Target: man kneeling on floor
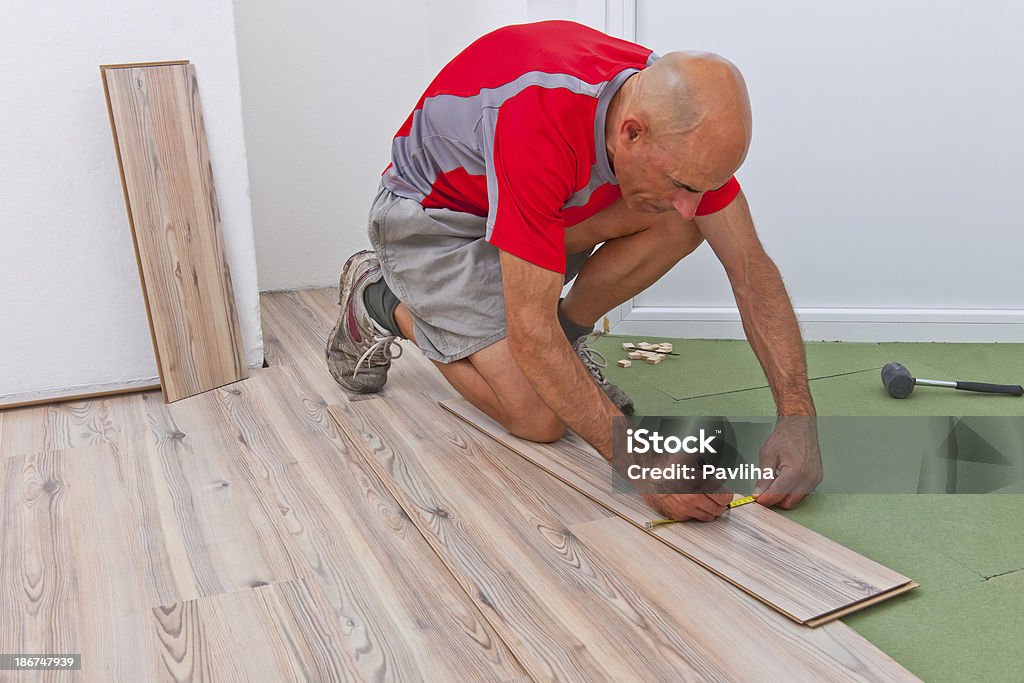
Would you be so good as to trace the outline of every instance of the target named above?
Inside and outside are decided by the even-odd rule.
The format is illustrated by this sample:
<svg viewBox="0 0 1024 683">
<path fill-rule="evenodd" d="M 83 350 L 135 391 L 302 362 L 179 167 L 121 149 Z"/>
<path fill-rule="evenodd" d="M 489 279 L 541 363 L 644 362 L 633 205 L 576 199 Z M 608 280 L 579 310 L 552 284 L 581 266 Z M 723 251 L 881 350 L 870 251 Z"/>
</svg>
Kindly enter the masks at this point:
<svg viewBox="0 0 1024 683">
<path fill-rule="evenodd" d="M 743 77 L 732 63 L 710 53 L 673 52 L 660 58 L 647 49 L 571 22 L 553 21 L 505 27 L 481 37 L 440 71 L 393 140 L 392 157 L 369 215 L 369 236 L 373 249 L 352 255 L 341 274 L 341 316 L 327 344 L 328 365 L 337 382 L 352 392 L 377 392 L 384 386 L 399 336 L 413 341 L 463 397 L 519 437 L 544 442 L 556 440 L 570 427 L 610 460 L 613 417 L 633 414 L 633 400 L 604 377 L 589 345 L 598 318 L 645 290 L 706 239 L 728 273 L 748 339 L 769 380 L 779 415 L 814 415 L 801 337 L 782 278 L 757 237 L 745 198 L 733 176 L 746 156 L 751 134 L 750 106 Z M 780 472 L 758 497 L 761 504 L 793 507 L 821 478 L 816 436 L 777 428 L 761 451 L 761 465 Z M 710 520 L 723 513 L 732 493 L 648 494 L 647 504 L 668 518 Z M 559 299 L 564 284 L 577 278 L 563 301 Z"/>
</svg>

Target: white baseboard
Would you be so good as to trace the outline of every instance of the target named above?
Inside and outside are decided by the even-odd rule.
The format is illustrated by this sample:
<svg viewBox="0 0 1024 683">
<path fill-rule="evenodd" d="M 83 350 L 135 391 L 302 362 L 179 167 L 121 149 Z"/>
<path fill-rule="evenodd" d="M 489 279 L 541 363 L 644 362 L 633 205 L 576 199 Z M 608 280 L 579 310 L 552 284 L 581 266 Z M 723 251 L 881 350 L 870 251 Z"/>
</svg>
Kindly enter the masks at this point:
<svg viewBox="0 0 1024 683">
<path fill-rule="evenodd" d="M 127 392 L 158 388 L 160 384 L 158 377 L 152 377 L 126 381 L 98 384 L 80 385 L 0 396 L 0 410 L 7 408 L 50 402 L 56 402 L 74 399 L 84 399 L 94 396 L 104 396 Z"/>
<path fill-rule="evenodd" d="M 91 398 L 147 390 L 157 390 L 161 387 L 159 377 L 142 378 L 108 383 L 77 385 L 67 387 L 43 389 L 35 391 L 4 395 L 0 396 L 0 410 L 34 404 L 72 400 L 86 400 Z M 262 367 L 262 357 L 260 363 L 247 365 L 250 370 Z"/>
<path fill-rule="evenodd" d="M 889 309 L 867 308 L 797 308 L 796 312 L 805 341 L 999 343 L 1024 343 L 1024 309 Z M 737 309 L 725 307 L 638 307 L 629 302 L 608 315 L 611 333 L 635 336 L 661 336 L 683 338 L 745 339 Z"/>
</svg>

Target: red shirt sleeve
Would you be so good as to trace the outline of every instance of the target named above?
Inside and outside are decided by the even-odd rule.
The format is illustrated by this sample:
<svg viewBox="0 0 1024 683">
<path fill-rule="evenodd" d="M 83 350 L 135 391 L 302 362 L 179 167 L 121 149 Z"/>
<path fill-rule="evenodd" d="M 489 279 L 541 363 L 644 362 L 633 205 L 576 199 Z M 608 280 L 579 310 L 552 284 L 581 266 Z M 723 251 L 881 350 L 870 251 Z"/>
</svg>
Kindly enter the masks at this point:
<svg viewBox="0 0 1024 683">
<path fill-rule="evenodd" d="M 740 186 L 734 175 L 729 179 L 725 185 L 715 190 L 709 191 L 704 194 L 696 210 L 695 215 L 702 216 L 714 213 L 726 207 L 733 201 L 740 191 Z"/>
<path fill-rule="evenodd" d="M 496 179 L 489 189 L 489 223 L 490 233 L 488 241 L 497 247 L 545 269 L 564 274 L 566 266 L 563 207 L 575 190 L 587 182 L 592 164 L 593 111 L 597 101 L 562 89 L 531 87 L 504 103 L 499 111 L 494 133 L 493 154 L 493 172 Z"/>
</svg>

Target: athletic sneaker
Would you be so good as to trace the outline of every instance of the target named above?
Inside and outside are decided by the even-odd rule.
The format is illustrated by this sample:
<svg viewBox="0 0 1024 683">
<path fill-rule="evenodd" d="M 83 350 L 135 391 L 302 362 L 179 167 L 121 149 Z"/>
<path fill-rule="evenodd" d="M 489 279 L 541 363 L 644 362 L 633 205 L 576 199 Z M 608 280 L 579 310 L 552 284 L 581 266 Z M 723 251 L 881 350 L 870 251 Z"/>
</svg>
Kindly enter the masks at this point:
<svg viewBox="0 0 1024 683">
<path fill-rule="evenodd" d="M 624 415 L 632 415 L 635 411 L 635 405 L 633 401 L 622 389 L 608 381 L 600 370 L 608 366 L 607 359 L 598 351 L 589 347 L 588 342 L 596 339 L 603 334 L 596 330 L 580 337 L 573 345 L 574 350 L 597 384 Z"/>
<path fill-rule="evenodd" d="M 386 383 L 391 361 L 401 355 L 402 347 L 398 342 L 399 338 L 384 328 L 371 318 L 366 308 L 363 297 L 366 287 L 382 278 L 380 263 L 373 251 L 363 250 L 348 259 L 341 274 L 339 302 L 341 306 L 339 318 L 329 337 L 326 352 L 328 368 L 336 381 L 344 388 L 357 393 L 372 393 L 380 391 Z"/>
</svg>

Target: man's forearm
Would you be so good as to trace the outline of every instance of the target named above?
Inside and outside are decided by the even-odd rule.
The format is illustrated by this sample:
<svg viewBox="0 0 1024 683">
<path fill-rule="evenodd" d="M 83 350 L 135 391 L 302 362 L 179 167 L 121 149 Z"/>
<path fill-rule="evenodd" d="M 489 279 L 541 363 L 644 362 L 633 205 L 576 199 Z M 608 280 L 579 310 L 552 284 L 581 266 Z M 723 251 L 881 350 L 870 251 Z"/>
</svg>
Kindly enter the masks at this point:
<svg viewBox="0 0 1024 683">
<path fill-rule="evenodd" d="M 768 255 L 748 263 L 744 282 L 733 288 L 745 333 L 768 379 L 779 415 L 815 415 L 815 410 L 807 382 L 807 371 L 803 342 L 793 308 L 778 270 Z"/>
<path fill-rule="evenodd" d="M 607 459 L 611 460 L 612 430 L 612 418 L 622 414 L 595 383 L 574 352 L 560 328 L 554 322 L 549 326 L 532 330 L 528 333 L 510 336 L 509 341 L 513 355 L 521 369 L 549 408 L 569 427 L 589 443 Z"/>
</svg>

